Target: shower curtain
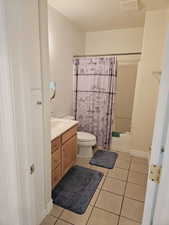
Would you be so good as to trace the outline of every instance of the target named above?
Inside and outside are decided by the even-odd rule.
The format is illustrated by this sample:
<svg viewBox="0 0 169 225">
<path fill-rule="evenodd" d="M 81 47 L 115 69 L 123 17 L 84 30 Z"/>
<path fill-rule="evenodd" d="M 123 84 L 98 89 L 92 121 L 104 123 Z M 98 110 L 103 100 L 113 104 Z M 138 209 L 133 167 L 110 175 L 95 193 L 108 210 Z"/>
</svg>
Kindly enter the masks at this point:
<svg viewBox="0 0 169 225">
<path fill-rule="evenodd" d="M 79 130 L 82 131 L 89 132 L 95 135 L 97 140 L 97 145 L 99 148 L 108 149 L 110 148 L 111 141 L 112 125 L 114 114 L 114 109 L 116 89 L 116 79 L 117 75 L 116 70 L 117 61 L 115 56 L 106 56 L 102 57 L 75 57 L 73 61 L 74 95 L 74 109 L 75 119 L 79 121 Z"/>
</svg>

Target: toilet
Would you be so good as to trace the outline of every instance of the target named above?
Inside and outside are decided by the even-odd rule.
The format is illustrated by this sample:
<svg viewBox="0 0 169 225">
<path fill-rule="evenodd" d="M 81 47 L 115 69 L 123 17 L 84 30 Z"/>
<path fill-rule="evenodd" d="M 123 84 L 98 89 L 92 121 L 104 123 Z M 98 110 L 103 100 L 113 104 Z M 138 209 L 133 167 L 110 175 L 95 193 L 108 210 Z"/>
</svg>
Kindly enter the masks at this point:
<svg viewBox="0 0 169 225">
<path fill-rule="evenodd" d="M 78 157 L 92 157 L 93 155 L 93 146 L 97 145 L 96 144 L 96 137 L 92 134 L 85 132 L 77 132 L 77 136 L 78 150 Z"/>
<path fill-rule="evenodd" d="M 93 148 L 96 144 L 96 137 L 92 134 L 85 132 L 77 132 L 77 136 L 78 150 L 78 157 L 84 157 L 88 158 L 93 156 Z M 64 116 L 64 119 L 73 120 L 74 120 L 74 117 L 72 116 L 66 115 L 68 116 Z"/>
</svg>

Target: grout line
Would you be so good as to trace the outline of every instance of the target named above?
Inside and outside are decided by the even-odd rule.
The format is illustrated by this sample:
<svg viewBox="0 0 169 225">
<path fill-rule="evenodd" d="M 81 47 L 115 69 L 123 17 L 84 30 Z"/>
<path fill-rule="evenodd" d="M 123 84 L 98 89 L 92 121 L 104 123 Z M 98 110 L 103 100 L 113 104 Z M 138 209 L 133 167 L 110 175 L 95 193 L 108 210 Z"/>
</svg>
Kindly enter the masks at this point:
<svg viewBox="0 0 169 225">
<path fill-rule="evenodd" d="M 97 206 L 94 207 L 103 211 L 117 216 L 119 217 L 121 216 L 117 213 L 104 209 Z"/>
<path fill-rule="evenodd" d="M 125 194 L 120 194 L 113 192 L 103 189 L 102 190 L 102 191 L 107 192 L 111 194 L 116 195 L 120 197 L 121 197 Z"/>
<path fill-rule="evenodd" d="M 142 201 L 130 198 L 126 196 L 124 197 L 130 200 L 133 200 L 140 203 L 145 203 Z"/>
<path fill-rule="evenodd" d="M 128 181 L 128 183 L 133 184 L 135 185 L 143 188 L 146 189 L 146 184 L 145 186 L 143 185 L 139 185 L 141 184 L 134 183 L 130 181 Z"/>
<path fill-rule="evenodd" d="M 65 209 L 63 208 L 62 212 L 59 214 L 58 219 L 59 217 L 59 220 L 62 215 Z"/>
<path fill-rule="evenodd" d="M 125 216 L 120 216 L 128 220 L 133 222 L 138 223 L 139 223 L 140 225 L 141 221 L 134 220 Z M 117 225 L 118 225 L 118 224 L 117 223 Z"/>
<path fill-rule="evenodd" d="M 59 219 L 64 210 L 65 209 L 57 205 L 55 206 L 57 206 L 63 209 L 62 210 L 59 214 L 60 215 L 56 216 L 52 214 L 48 213 L 50 214 L 47 214 L 55 218 Z M 54 207 L 54 206 L 53 205 L 53 207 Z"/>
<path fill-rule="evenodd" d="M 130 171 L 134 172 L 139 174 L 148 176 L 148 172 L 146 173 L 140 172 L 133 170 L 130 169 Z"/>
<path fill-rule="evenodd" d="M 58 217 L 56 221 L 54 224 L 55 225 L 56 225 L 58 221 Z"/>
<path fill-rule="evenodd" d="M 124 197 L 126 198 L 140 202 L 144 202 L 144 201 L 136 199 L 126 196 L 125 195 L 125 190 L 123 194 L 120 194 L 106 190 L 102 188 L 101 191 L 107 192 L 114 195 L 121 197 L 125 196 Z M 127 184 L 130 182 L 126 182 Z M 141 185 L 140 187 L 142 187 Z M 139 186 L 139 185 L 138 184 L 138 186 Z M 98 189 L 97 188 L 97 190 L 98 190 Z M 103 210 L 104 210 L 104 209 L 103 208 Z"/>
<path fill-rule="evenodd" d="M 122 216 L 111 211 L 106 210 L 97 206 L 94 207 L 103 211 L 114 215 L 119 217 L 119 219 L 120 221 L 120 217 L 123 217 L 134 222 L 140 223 L 141 222 L 127 217 L 126 216 Z M 117 222 L 119 223 L 119 221 Z M 117 225 L 118 225 L 118 224 L 117 223 Z"/>
<path fill-rule="evenodd" d="M 127 182 L 141 187 L 142 187 L 146 189 L 147 184 L 143 185 L 139 184 L 129 181 Z"/>
<path fill-rule="evenodd" d="M 96 206 L 93 208 L 95 208 L 99 209 L 103 211 L 111 214 L 119 217 L 119 219 L 117 225 L 119 224 L 120 217 L 123 217 L 131 221 L 139 223 L 141 222 L 127 217 L 126 216 L 122 216 L 111 211 L 106 210 L 102 208 Z M 95 225 L 95 224 L 94 223 L 94 225 Z"/>
<path fill-rule="evenodd" d="M 143 159 L 144 160 L 140 159 L 136 159 L 132 157 L 131 156 L 132 162 L 140 164 L 143 164 L 147 166 L 149 165 L 148 161 L 146 161 Z"/>
<path fill-rule="evenodd" d="M 71 225 L 76 225 L 63 219 L 59 219 L 59 220 L 67 223 Z M 57 220 L 57 222 L 58 222 L 58 221 Z M 55 223 L 55 225 L 56 225 L 56 224 Z"/>
<path fill-rule="evenodd" d="M 139 184 L 126 180 L 122 180 L 118 178 L 114 177 L 106 176 L 110 179 L 113 179 L 126 183 L 126 182 L 137 185 L 141 187 L 145 187 L 146 190 L 146 184 L 144 185 Z M 113 191 L 112 193 L 114 193 Z M 130 172 L 130 171 L 129 170 L 129 172 Z"/>
<path fill-rule="evenodd" d="M 129 167 L 128 169 L 120 167 L 121 166 L 115 166 L 114 168 L 122 169 L 125 170 L 129 171 Z"/>
<path fill-rule="evenodd" d="M 139 173 L 138 174 L 138 175 L 142 175 L 146 176 L 146 179 L 148 177 L 148 173 L 143 173 L 136 171 L 130 169 L 129 172 Z"/>
<path fill-rule="evenodd" d="M 54 225 L 56 225 L 57 222 L 58 221 L 58 218 L 52 215 L 49 214 L 44 219 L 46 219 L 49 216 L 52 217 L 56 219 L 56 221 L 54 222 Z M 44 225 L 44 223 L 42 223 L 43 221 L 42 221 L 40 225 Z M 46 224 L 46 223 L 45 224 Z"/>
<path fill-rule="evenodd" d="M 105 179 L 103 175 L 102 180 L 104 178 L 103 184 L 102 184 L 100 189 L 95 189 L 98 190 L 99 190 L 99 192 L 95 202 L 92 207 L 93 207 L 89 216 L 87 220 L 86 225 L 88 224 L 89 220 L 91 217 L 93 211 L 95 207 L 97 201 L 99 197 L 101 191 L 106 178 Z"/>
<path fill-rule="evenodd" d="M 130 159 L 129 169 L 128 172 L 126 181 L 124 193 L 123 198 L 121 203 L 121 207 L 119 215 L 119 217 L 117 225 L 119 225 L 120 219 L 120 218 L 122 211 L 124 200 L 127 187 L 128 180 L 129 176 L 130 168 L 131 168 L 131 164 L 132 160 Z"/>
<path fill-rule="evenodd" d="M 116 177 L 110 176 L 109 175 L 106 177 L 113 179 L 115 179 L 119 181 L 126 182 L 128 180 L 124 180 L 123 178 L 123 180 Z"/>
<path fill-rule="evenodd" d="M 142 203 L 146 202 L 144 201 L 146 200 L 143 201 L 132 198 L 125 195 L 124 194 L 124 198 L 126 198 L 130 200 L 132 200 Z"/>
<path fill-rule="evenodd" d="M 123 178 L 123 180 L 116 177 L 110 176 L 106 176 L 109 178 L 115 179 L 119 181 L 126 182 L 128 181 L 126 180 L 124 180 Z"/>
</svg>

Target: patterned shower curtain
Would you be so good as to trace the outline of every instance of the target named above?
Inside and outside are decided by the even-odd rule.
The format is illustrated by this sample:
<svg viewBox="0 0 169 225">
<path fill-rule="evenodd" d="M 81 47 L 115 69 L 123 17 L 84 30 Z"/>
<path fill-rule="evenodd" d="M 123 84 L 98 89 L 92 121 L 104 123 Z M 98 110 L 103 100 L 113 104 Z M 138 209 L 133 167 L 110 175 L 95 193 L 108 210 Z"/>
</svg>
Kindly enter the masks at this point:
<svg viewBox="0 0 169 225">
<path fill-rule="evenodd" d="M 113 121 L 116 89 L 116 79 L 117 75 L 116 70 L 117 64 L 115 56 L 108 56 L 104 57 L 75 57 L 73 62 L 74 92 L 74 109 L 75 119 L 79 121 L 79 130 L 82 131 L 89 132 L 95 135 L 97 140 L 97 144 L 99 148 L 109 149 L 111 142 L 112 125 Z"/>
</svg>

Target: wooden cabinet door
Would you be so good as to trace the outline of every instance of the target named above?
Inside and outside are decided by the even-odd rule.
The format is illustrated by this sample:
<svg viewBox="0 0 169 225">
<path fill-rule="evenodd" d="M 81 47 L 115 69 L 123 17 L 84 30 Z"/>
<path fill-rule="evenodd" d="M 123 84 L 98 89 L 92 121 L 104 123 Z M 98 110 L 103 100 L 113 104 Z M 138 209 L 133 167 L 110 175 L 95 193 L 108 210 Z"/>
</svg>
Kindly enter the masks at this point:
<svg viewBox="0 0 169 225">
<path fill-rule="evenodd" d="M 60 164 L 53 170 L 52 171 L 52 188 L 54 188 L 57 184 L 61 178 L 61 164 Z"/>
<path fill-rule="evenodd" d="M 61 161 L 61 153 L 60 148 L 56 150 L 52 153 L 52 171 L 58 166 Z"/>
<path fill-rule="evenodd" d="M 63 175 L 71 168 L 75 161 L 76 157 L 77 143 L 77 139 L 76 135 L 71 138 L 63 145 L 62 150 L 62 167 Z"/>
</svg>

